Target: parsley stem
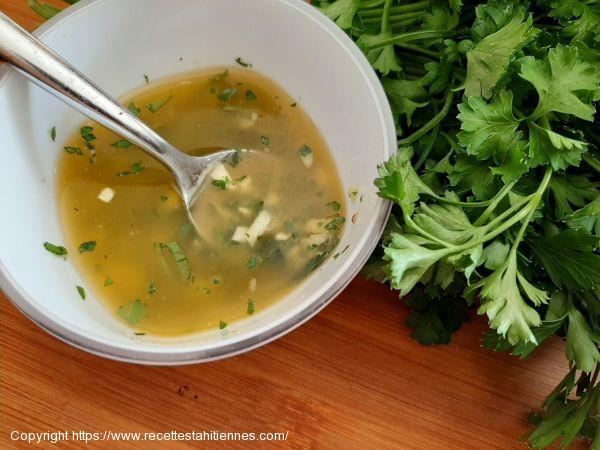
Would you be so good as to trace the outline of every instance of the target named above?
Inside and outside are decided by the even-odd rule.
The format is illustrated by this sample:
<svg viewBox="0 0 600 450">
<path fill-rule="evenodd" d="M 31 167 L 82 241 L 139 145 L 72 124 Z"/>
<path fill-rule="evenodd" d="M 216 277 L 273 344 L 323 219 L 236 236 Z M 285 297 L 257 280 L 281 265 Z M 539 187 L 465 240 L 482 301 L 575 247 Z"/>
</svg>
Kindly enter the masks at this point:
<svg viewBox="0 0 600 450">
<path fill-rule="evenodd" d="M 530 222 L 536 210 L 539 199 L 533 207 L 527 207 L 530 211 L 526 217 L 523 221 L 521 225 L 510 250 L 510 252 L 515 258 L 516 256 L 519 245 Z"/>
<path fill-rule="evenodd" d="M 417 53 L 421 54 L 425 56 L 428 56 L 436 60 L 439 60 L 441 53 L 426 49 L 412 44 L 407 44 L 399 43 L 395 46 Z"/>
<path fill-rule="evenodd" d="M 487 208 L 473 224 L 475 226 L 479 226 L 483 225 L 490 215 L 498 205 L 503 198 L 508 194 L 517 181 L 515 181 L 505 185 L 494 197 Z"/>
<path fill-rule="evenodd" d="M 430 4 L 429 0 L 423 0 L 425 1 L 416 2 L 411 4 L 396 6 L 390 8 L 390 13 L 395 15 L 397 14 L 416 11 L 423 11 Z M 363 4 L 359 11 L 358 15 L 362 18 L 375 17 L 380 18 L 383 14 L 383 8 L 366 10 L 369 7 Z M 382 0 L 379 0 L 382 2 L 379 4 L 383 4 Z"/>
<path fill-rule="evenodd" d="M 385 0 L 372 0 L 370 1 L 365 1 L 360 5 L 359 10 L 360 11 L 378 7 L 382 5 L 383 4 Z"/>
<path fill-rule="evenodd" d="M 530 211 L 529 205 L 522 209 L 510 219 L 508 220 L 499 227 L 493 230 L 493 231 L 474 241 L 470 241 L 460 246 L 456 247 L 456 252 L 461 252 L 469 249 L 473 247 L 484 243 L 494 238 L 508 229 L 528 215 Z"/>
<path fill-rule="evenodd" d="M 492 221 L 485 225 L 485 227 L 490 229 L 503 222 L 507 218 L 509 217 L 516 211 L 531 200 L 532 196 L 531 195 L 524 198 L 520 201 L 513 205 L 505 211 L 492 220 Z"/>
<path fill-rule="evenodd" d="M 404 219 L 407 225 L 422 236 L 427 238 L 432 241 L 437 243 L 443 247 L 450 250 L 452 250 L 453 253 L 456 246 L 433 235 L 429 233 L 420 227 L 407 213 L 403 211 Z"/>
<path fill-rule="evenodd" d="M 417 19 L 422 16 L 422 12 L 417 12 L 398 15 L 390 15 L 388 10 L 384 9 L 384 13 L 381 17 L 371 18 L 365 18 L 360 20 L 363 25 L 374 25 L 383 24 L 385 20 L 390 24 L 396 24 L 414 19 Z M 381 31 L 387 31 L 387 26 L 385 30 Z"/>
<path fill-rule="evenodd" d="M 584 153 L 586 154 L 583 154 L 583 160 L 592 168 L 597 172 L 600 173 L 600 160 L 597 159 L 588 153 Z"/>
<path fill-rule="evenodd" d="M 453 30 L 422 30 L 399 34 L 390 38 L 381 41 L 370 47 L 371 50 L 385 47 L 391 44 L 403 43 L 427 39 L 431 39 L 449 37 L 455 36 L 457 32 Z"/>
<path fill-rule="evenodd" d="M 418 21 L 418 18 L 411 18 L 413 19 L 409 19 L 395 22 L 396 21 L 391 21 L 392 29 L 392 30 L 397 31 L 402 31 L 402 29 L 407 28 L 407 27 L 412 25 Z"/>
<path fill-rule="evenodd" d="M 438 112 L 435 116 L 419 129 L 412 134 L 405 138 L 398 141 L 398 146 L 405 146 L 410 145 L 420 138 L 425 134 L 438 125 L 447 115 L 452 104 L 453 94 L 452 90 L 448 89 L 446 93 L 446 98 L 443 106 L 439 113 Z M 449 85 L 452 86 L 452 80 Z"/>
<path fill-rule="evenodd" d="M 392 4 L 392 0 L 385 0 L 385 1 L 381 22 L 381 30 L 382 34 L 387 32 L 389 28 L 390 18 L 390 9 Z"/>
<path fill-rule="evenodd" d="M 527 197 L 524 201 L 520 202 L 515 206 L 519 205 L 520 206 L 524 203 L 529 203 L 501 225 L 489 233 L 474 241 L 470 241 L 460 246 L 456 247 L 456 251 L 463 251 L 488 241 L 492 239 L 510 228 L 515 224 L 535 211 L 548 185 L 553 173 L 552 168 L 548 167 L 538 190 L 533 194 Z M 485 228 L 492 228 L 492 224 L 502 216 L 514 208 L 514 206 L 485 226 Z"/>
<path fill-rule="evenodd" d="M 415 171 L 418 171 L 422 165 L 426 161 L 428 156 L 433 148 L 439 132 L 439 125 L 436 125 L 432 133 L 431 138 L 429 143 L 423 152 L 420 156 L 417 162 L 414 167 Z"/>
</svg>

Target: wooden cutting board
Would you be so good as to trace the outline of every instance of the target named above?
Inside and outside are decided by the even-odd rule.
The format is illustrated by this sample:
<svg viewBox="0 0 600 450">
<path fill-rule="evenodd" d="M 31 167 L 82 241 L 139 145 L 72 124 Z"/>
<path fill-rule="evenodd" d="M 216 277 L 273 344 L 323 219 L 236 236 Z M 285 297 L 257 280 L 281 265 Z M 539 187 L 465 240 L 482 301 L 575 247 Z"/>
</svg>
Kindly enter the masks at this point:
<svg viewBox="0 0 600 450">
<path fill-rule="evenodd" d="M 383 286 L 357 278 L 334 302 L 310 322 L 277 341 L 252 352 L 215 363 L 182 367 L 149 367 L 114 362 L 74 349 L 43 332 L 19 313 L 0 292 L 0 448 L 24 448 L 23 444 L 11 440 L 11 431 L 32 432 L 56 431 L 119 432 L 288 432 L 286 442 L 94 442 L 95 448 L 205 448 L 392 449 L 498 449 L 525 448 L 519 440 L 529 429 L 525 416 L 539 405 L 566 371 L 563 344 L 556 338 L 526 361 L 480 349 L 480 340 L 486 324 L 479 318 L 464 326 L 448 347 L 423 347 L 411 339 L 404 322 L 409 312 L 396 295 Z M 0 9 L 31 31 L 44 20 L 30 10 L 27 0 L 1 0 Z M 64 448 L 80 448 L 81 442 L 69 440 L 59 444 Z"/>
</svg>

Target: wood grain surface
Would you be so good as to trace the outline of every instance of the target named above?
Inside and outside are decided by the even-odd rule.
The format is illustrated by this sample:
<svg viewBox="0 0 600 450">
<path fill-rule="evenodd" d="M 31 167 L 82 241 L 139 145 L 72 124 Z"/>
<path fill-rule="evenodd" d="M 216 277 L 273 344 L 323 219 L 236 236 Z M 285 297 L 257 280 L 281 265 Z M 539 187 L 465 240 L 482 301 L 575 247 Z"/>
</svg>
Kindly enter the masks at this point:
<svg viewBox="0 0 600 450">
<path fill-rule="evenodd" d="M 214 363 L 181 367 L 145 367 L 110 361 L 73 348 L 46 334 L 25 318 L 0 294 L 0 448 L 29 448 L 10 439 L 11 431 L 34 432 L 54 431 L 121 432 L 219 431 L 226 432 L 289 432 L 286 442 L 94 442 L 93 448 L 258 448 L 339 449 L 494 449 L 526 448 L 519 440 L 529 429 L 526 419 L 528 412 L 538 407 L 566 370 L 563 343 L 556 338 L 526 361 L 480 349 L 480 340 L 486 324 L 479 318 L 464 326 L 448 347 L 422 347 L 411 339 L 404 324 L 408 311 L 388 288 L 358 278 L 326 309 L 307 324 L 275 342 L 250 353 Z M 0 10 L 31 30 L 44 20 L 31 11 L 26 0 L 0 0 Z M 81 448 L 83 443 L 69 440 L 59 443 L 60 448 Z"/>
</svg>

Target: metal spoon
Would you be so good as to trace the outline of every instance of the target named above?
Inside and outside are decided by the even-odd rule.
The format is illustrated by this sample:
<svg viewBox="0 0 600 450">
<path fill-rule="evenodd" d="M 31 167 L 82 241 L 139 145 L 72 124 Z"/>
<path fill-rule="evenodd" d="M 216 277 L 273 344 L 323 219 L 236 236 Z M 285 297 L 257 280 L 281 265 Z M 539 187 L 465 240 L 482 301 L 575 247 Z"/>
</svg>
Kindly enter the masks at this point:
<svg viewBox="0 0 600 450">
<path fill-rule="evenodd" d="M 236 152 L 231 149 L 218 151 L 205 156 L 191 156 L 179 150 L 165 140 L 109 95 L 35 37 L 26 31 L 6 16 L 0 12 L 0 58 L 15 67 L 24 75 L 38 85 L 95 121 L 105 126 L 126 139 L 159 161 L 170 170 L 175 180 L 179 193 L 189 212 L 209 167 Z"/>
</svg>

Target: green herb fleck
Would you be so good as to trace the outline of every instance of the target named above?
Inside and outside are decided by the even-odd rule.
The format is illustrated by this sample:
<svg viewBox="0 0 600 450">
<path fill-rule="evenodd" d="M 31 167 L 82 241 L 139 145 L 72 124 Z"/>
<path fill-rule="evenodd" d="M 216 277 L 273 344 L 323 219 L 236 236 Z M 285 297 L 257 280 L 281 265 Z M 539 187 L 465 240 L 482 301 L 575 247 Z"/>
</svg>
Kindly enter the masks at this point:
<svg viewBox="0 0 600 450">
<path fill-rule="evenodd" d="M 213 285 L 217 285 L 221 284 L 221 282 L 220 278 L 216 277 L 215 276 L 212 280 Z"/>
<path fill-rule="evenodd" d="M 227 186 L 233 182 L 230 178 L 226 177 L 227 178 L 219 179 L 213 179 L 211 183 L 213 185 L 218 189 L 224 191 L 227 187 Z"/>
<path fill-rule="evenodd" d="M 171 242 L 167 243 L 158 243 L 154 245 L 161 251 L 166 248 L 170 251 L 180 273 L 184 279 L 188 280 L 192 280 L 192 275 L 190 265 L 188 260 L 185 254 L 182 249 L 177 242 Z"/>
<path fill-rule="evenodd" d="M 301 158 L 305 158 L 309 156 L 312 152 L 312 151 L 311 147 L 307 145 L 303 145 L 298 151 L 299 155 Z"/>
<path fill-rule="evenodd" d="M 328 203 L 327 202 L 327 207 L 328 206 L 334 211 L 339 211 L 341 207 L 340 203 L 336 201 L 332 201 Z"/>
<path fill-rule="evenodd" d="M 107 287 L 113 285 L 114 283 L 113 279 L 109 276 L 106 276 L 104 283 L 104 286 Z"/>
<path fill-rule="evenodd" d="M 142 164 L 141 162 L 137 162 L 132 165 L 130 170 L 122 172 L 120 172 L 116 174 L 118 177 L 122 177 L 132 175 L 137 175 L 141 173 L 145 168 Z"/>
<path fill-rule="evenodd" d="M 308 266 L 309 272 L 312 272 L 318 268 L 325 260 L 328 255 L 328 253 L 320 253 L 314 257 L 309 261 Z"/>
<path fill-rule="evenodd" d="M 66 248 L 62 246 L 58 246 L 49 242 L 45 242 L 43 245 L 45 249 L 49 252 L 54 254 L 58 256 L 64 256 L 68 254 L 68 252 Z"/>
<path fill-rule="evenodd" d="M 337 259 L 347 251 L 349 247 L 349 245 L 345 245 L 347 246 L 340 252 L 336 253 L 333 257 L 335 259 Z"/>
<path fill-rule="evenodd" d="M 148 315 L 147 305 L 143 304 L 138 298 L 134 301 L 130 301 L 126 306 L 120 306 L 118 310 L 118 315 L 132 325 L 136 325 L 144 318 Z"/>
<path fill-rule="evenodd" d="M 50 136 L 53 142 L 57 141 L 56 140 L 57 133 L 56 128 L 57 127 L 53 126 L 50 131 Z"/>
<path fill-rule="evenodd" d="M 143 76 L 146 83 L 147 84 L 149 84 L 149 76 L 145 74 Z"/>
<path fill-rule="evenodd" d="M 80 254 L 87 252 L 91 252 L 95 250 L 97 242 L 95 241 L 88 241 L 83 243 L 78 247 L 78 249 Z"/>
<path fill-rule="evenodd" d="M 152 281 L 149 285 L 148 290 L 148 294 L 152 295 L 155 294 L 157 289 L 155 283 L 153 282 Z"/>
<path fill-rule="evenodd" d="M 160 200 L 163 201 L 163 202 L 168 200 L 168 196 L 166 195 L 161 195 Z"/>
<path fill-rule="evenodd" d="M 257 96 L 255 94 L 252 90 L 247 90 L 245 94 L 246 100 L 251 101 L 257 100 Z"/>
<path fill-rule="evenodd" d="M 244 60 L 240 57 L 239 57 L 235 59 L 235 62 L 239 64 L 240 66 L 245 67 L 252 67 L 252 64 L 248 62 L 242 61 Z"/>
<path fill-rule="evenodd" d="M 219 324 L 219 329 L 221 329 L 221 330 L 226 328 L 227 327 L 227 323 L 221 320 Z"/>
<path fill-rule="evenodd" d="M 237 90 L 236 88 L 227 88 L 222 90 L 221 90 L 218 95 L 219 100 L 226 102 L 236 95 L 238 91 Z"/>
<path fill-rule="evenodd" d="M 131 166 L 131 170 L 133 174 L 138 174 L 142 172 L 145 168 L 142 164 L 141 162 L 136 162 Z"/>
<path fill-rule="evenodd" d="M 95 135 L 93 133 L 93 127 L 91 126 L 84 126 L 80 128 L 80 133 L 81 137 L 84 141 L 89 142 L 97 139 Z"/>
<path fill-rule="evenodd" d="M 121 139 L 111 144 L 112 147 L 124 149 L 130 148 L 132 145 L 132 143 L 125 139 Z"/>
<path fill-rule="evenodd" d="M 263 145 L 268 146 L 270 143 L 270 138 L 266 136 L 261 136 L 261 141 Z"/>
<path fill-rule="evenodd" d="M 139 336 L 144 336 L 147 334 L 143 332 L 135 332 L 134 335 Z"/>
<path fill-rule="evenodd" d="M 69 154 L 76 154 L 82 156 L 83 156 L 83 152 L 79 147 L 75 147 L 68 146 L 64 147 L 64 151 Z"/>
<path fill-rule="evenodd" d="M 252 299 L 248 299 L 247 305 L 247 309 L 246 311 L 247 315 L 251 315 L 254 313 L 255 309 L 254 303 Z"/>
<path fill-rule="evenodd" d="M 134 115 L 138 117 L 141 112 L 141 109 L 133 102 L 132 102 L 128 105 L 127 109 Z"/>
<path fill-rule="evenodd" d="M 161 109 L 161 108 L 171 100 L 172 96 L 170 96 L 165 99 L 161 101 L 151 103 L 146 106 L 147 109 L 152 113 L 154 113 Z"/>
<path fill-rule="evenodd" d="M 262 262 L 261 258 L 259 256 L 251 255 L 246 264 L 247 268 L 249 269 L 253 269 Z"/>
<path fill-rule="evenodd" d="M 345 218 L 341 216 L 337 215 L 334 218 L 324 226 L 325 229 L 330 231 L 334 230 L 338 230 L 341 225 L 345 222 Z"/>
<path fill-rule="evenodd" d="M 77 291 L 82 299 L 83 300 L 87 299 L 86 298 L 86 292 L 84 288 L 80 286 L 76 286 Z"/>
</svg>

